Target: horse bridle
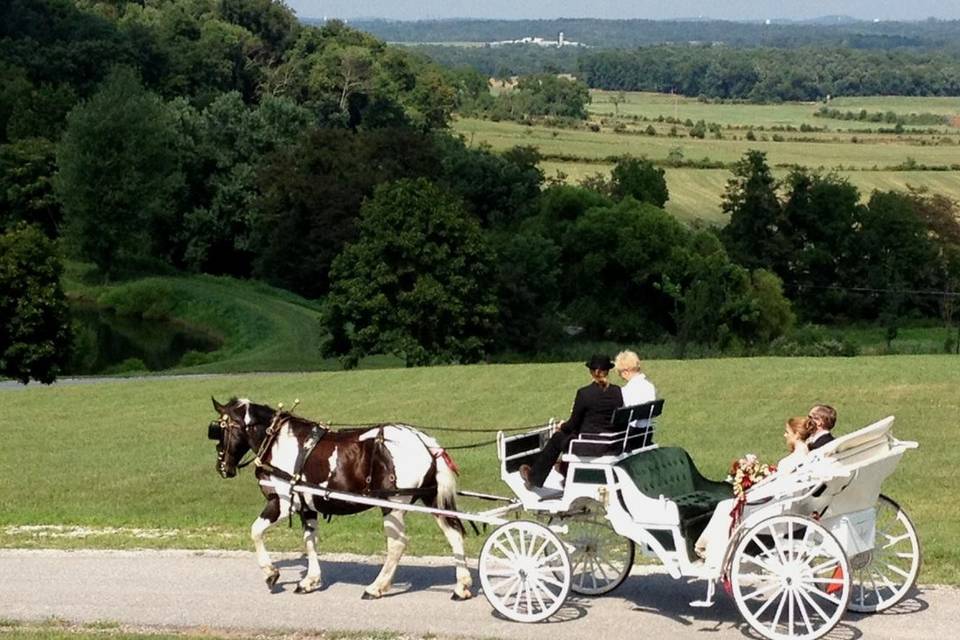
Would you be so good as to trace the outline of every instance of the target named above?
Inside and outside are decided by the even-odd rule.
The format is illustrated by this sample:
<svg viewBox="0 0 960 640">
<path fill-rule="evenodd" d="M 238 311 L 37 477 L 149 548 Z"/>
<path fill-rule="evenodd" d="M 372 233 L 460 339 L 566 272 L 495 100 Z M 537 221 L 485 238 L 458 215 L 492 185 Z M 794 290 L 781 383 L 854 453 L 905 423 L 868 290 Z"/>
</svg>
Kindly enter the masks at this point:
<svg viewBox="0 0 960 640">
<path fill-rule="evenodd" d="M 208 425 L 208 439 L 218 442 L 217 452 L 218 464 L 223 471 L 225 452 L 223 445 L 224 437 L 228 429 L 236 429 L 245 435 L 247 430 L 252 425 L 242 425 L 234 421 L 226 414 L 221 414 L 220 419 L 212 422 Z M 262 445 L 259 451 L 252 457 L 245 461 L 238 462 L 236 466 L 238 470 L 247 466 L 259 459 L 259 454 L 264 449 Z M 253 453 L 252 447 L 247 453 Z"/>
</svg>

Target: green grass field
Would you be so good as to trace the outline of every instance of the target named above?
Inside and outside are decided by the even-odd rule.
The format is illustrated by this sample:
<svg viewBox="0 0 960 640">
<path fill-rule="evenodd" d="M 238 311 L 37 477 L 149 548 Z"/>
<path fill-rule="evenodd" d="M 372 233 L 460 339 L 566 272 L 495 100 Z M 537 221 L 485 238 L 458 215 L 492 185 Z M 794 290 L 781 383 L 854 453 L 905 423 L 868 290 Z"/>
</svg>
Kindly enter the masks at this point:
<svg viewBox="0 0 960 640">
<path fill-rule="evenodd" d="M 107 285 L 88 284 L 84 275 L 89 267 L 70 262 L 64 282 L 66 293 L 73 297 L 106 304 L 126 305 L 140 311 L 152 305 L 159 307 L 171 319 L 216 335 L 223 341 L 219 351 L 199 356 L 200 362 L 182 365 L 172 370 L 178 373 L 207 373 L 261 371 L 336 370 L 341 368 L 337 359 L 321 357 L 321 343 L 324 336 L 319 303 L 257 281 L 205 275 L 184 275 L 144 278 Z M 360 366 L 397 366 L 401 363 L 395 358 L 375 356 L 364 360 Z"/>
<path fill-rule="evenodd" d="M 214 445 L 205 439 L 207 423 L 214 418 L 209 396 L 222 400 L 236 394 L 272 404 L 302 399 L 301 414 L 342 424 L 401 419 L 424 427 L 503 428 L 538 424 L 569 411 L 573 390 L 586 381 L 582 365 L 574 364 L 490 365 L 266 375 L 233 375 L 203 379 L 127 380 L 91 385 L 36 387 L 0 392 L 0 424 L 6 440 L 0 456 L 0 484 L 4 489 L 4 507 L 0 513 L 0 546 L 37 547 L 160 547 L 250 549 L 246 530 L 263 505 L 249 469 L 233 480 L 221 480 L 215 471 Z M 918 526 L 926 554 L 922 581 L 960 584 L 960 503 L 955 496 L 954 470 L 960 449 L 960 369 L 954 356 L 890 356 L 842 359 L 762 358 L 648 362 L 647 370 L 668 404 L 660 424 L 659 442 L 687 447 L 705 475 L 722 479 L 731 460 L 749 451 L 773 462 L 782 456 L 781 426 L 786 417 L 804 413 L 813 402 L 832 402 L 840 411 L 839 433 L 849 431 L 893 413 L 897 416 L 896 436 L 921 442 L 920 450 L 909 453 L 883 490 L 905 506 Z M 323 550 L 380 553 L 383 546 L 378 515 L 371 512 L 322 525 L 319 546 Z M 461 484 L 466 488 L 503 493 L 493 446 L 452 452 L 462 468 Z M 412 554 L 445 554 L 442 537 L 429 517 L 409 517 Z M 300 548 L 298 531 L 282 526 L 273 531 L 271 549 L 295 550 Z M 482 441 L 483 434 L 435 432 L 441 443 L 451 447 Z M 88 530 L 26 529 L 23 525 L 70 525 Z M 483 538 L 473 536 L 469 542 L 470 553 L 476 554 Z M 461 507 L 480 509 L 488 506 L 465 503 Z"/>
<path fill-rule="evenodd" d="M 454 122 L 454 129 L 473 144 L 487 143 L 498 152 L 519 145 L 535 145 L 549 160 L 554 157 L 599 160 L 626 154 L 664 161 L 673 149 L 679 148 L 686 160 L 700 160 L 705 158 L 726 163 L 736 162 L 750 149 L 765 151 L 770 165 L 794 165 L 829 168 L 881 169 L 900 165 L 911 159 L 920 164 L 931 166 L 948 166 L 960 161 L 957 144 L 936 145 L 891 141 L 889 136 L 859 135 L 859 143 L 841 142 L 799 142 L 788 140 L 781 142 L 725 138 L 720 140 L 691 138 L 685 134 L 676 137 L 621 134 L 607 128 L 597 132 L 587 130 L 529 126 L 511 122 L 497 122 L 464 118 Z"/>
<path fill-rule="evenodd" d="M 960 115 L 960 97 L 920 97 L 886 96 L 835 98 L 827 106 L 823 103 L 784 103 L 780 104 L 716 103 L 701 102 L 697 99 L 675 95 L 644 92 L 625 92 L 625 101 L 616 106 L 610 101 L 617 96 L 617 92 L 595 90 L 591 92 L 592 102 L 588 107 L 590 114 L 607 115 L 618 113 L 622 117 L 639 116 L 654 120 L 659 116 L 714 122 L 739 126 L 771 127 L 791 125 L 797 127 L 803 123 L 820 128 L 851 130 L 892 126 L 887 124 L 821 118 L 813 115 L 823 106 L 843 111 L 893 112 L 898 114 L 927 113 L 949 116 Z M 947 127 L 937 127 L 946 131 Z"/>
</svg>

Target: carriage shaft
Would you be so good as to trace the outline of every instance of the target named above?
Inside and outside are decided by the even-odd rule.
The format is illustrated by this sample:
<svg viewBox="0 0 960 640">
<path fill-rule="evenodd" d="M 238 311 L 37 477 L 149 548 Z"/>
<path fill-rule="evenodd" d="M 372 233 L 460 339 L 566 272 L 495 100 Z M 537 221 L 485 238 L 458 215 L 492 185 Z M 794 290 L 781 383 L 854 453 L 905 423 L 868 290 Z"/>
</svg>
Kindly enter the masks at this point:
<svg viewBox="0 0 960 640">
<path fill-rule="evenodd" d="M 478 513 L 455 511 L 402 502 L 396 502 L 385 499 L 326 489 L 310 485 L 299 484 L 294 487 L 288 482 L 277 480 L 261 480 L 260 485 L 277 490 L 284 495 L 290 495 L 294 492 L 317 496 L 327 500 L 334 500 L 377 507 L 431 514 L 431 515 L 451 517 L 498 526 L 509 521 L 501 516 L 516 510 L 522 509 L 522 504 L 518 501 L 505 506 Z"/>
</svg>

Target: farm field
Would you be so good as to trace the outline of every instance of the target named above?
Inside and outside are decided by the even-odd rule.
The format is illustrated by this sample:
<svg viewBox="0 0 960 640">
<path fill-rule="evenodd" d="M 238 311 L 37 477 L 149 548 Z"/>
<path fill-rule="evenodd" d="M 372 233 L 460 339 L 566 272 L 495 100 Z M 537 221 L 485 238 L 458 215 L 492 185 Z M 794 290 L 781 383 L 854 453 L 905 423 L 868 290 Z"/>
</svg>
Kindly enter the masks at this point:
<svg viewBox="0 0 960 640">
<path fill-rule="evenodd" d="M 301 398 L 300 414 L 336 423 L 358 424 L 386 420 L 403 420 L 426 428 L 504 428 L 536 425 L 568 413 L 573 390 L 586 382 L 582 364 L 489 365 L 268 375 L 234 375 L 197 379 L 127 380 L 91 385 L 40 387 L 0 391 L 0 418 L 7 444 L 0 455 L 0 483 L 9 497 L 0 515 L 0 547 L 204 548 L 249 549 L 248 527 L 263 505 L 249 469 L 233 480 L 221 480 L 215 471 L 214 445 L 206 439 L 206 425 L 214 416 L 209 397 L 245 396 L 269 404 Z M 960 506 L 953 497 L 958 433 L 960 368 L 951 356 L 891 356 L 850 358 L 750 358 L 690 361 L 654 360 L 645 367 L 667 403 L 658 438 L 662 444 L 687 447 L 706 476 L 722 479 L 731 460 L 750 451 L 771 462 L 782 457 L 781 425 L 787 416 L 804 413 L 813 402 L 829 402 L 839 409 L 841 434 L 894 413 L 897 417 L 896 436 L 921 442 L 921 449 L 909 453 L 883 490 L 905 505 L 920 530 L 925 552 L 924 582 L 960 584 L 960 554 L 954 542 L 960 534 Z M 383 552 L 378 513 L 336 519 L 320 528 L 321 551 Z M 461 484 L 466 488 L 503 494 L 492 443 L 479 448 L 451 451 L 461 468 Z M 429 517 L 410 517 L 411 554 L 444 554 L 444 541 Z M 281 525 L 272 532 L 270 549 L 299 550 L 299 531 Z M 434 431 L 441 444 L 452 447 L 491 439 L 486 434 Z M 483 538 L 471 535 L 468 549 L 475 555 Z M 485 508 L 463 502 L 463 508 Z"/>
<path fill-rule="evenodd" d="M 814 117 L 820 103 L 786 103 L 777 105 L 713 104 L 667 94 L 625 93 L 626 101 L 616 106 L 620 117 L 615 117 L 610 92 L 591 91 L 590 124 L 600 130 L 529 125 L 461 118 L 452 125 L 471 144 L 487 144 L 499 151 L 518 145 L 535 145 L 545 157 L 542 167 L 549 178 L 564 173 L 568 182 L 575 183 L 597 172 L 609 173 L 613 157 L 628 154 L 663 162 L 672 154 L 686 161 L 737 162 L 750 149 L 762 150 L 778 175 L 784 175 L 791 165 L 836 172 L 848 178 L 868 198 L 873 189 L 904 189 L 909 185 L 960 200 L 960 170 L 928 171 L 925 167 L 956 167 L 960 161 L 960 128 L 948 127 L 906 127 L 905 134 L 877 133 L 879 128 L 891 128 L 891 124 L 839 120 Z M 719 201 L 730 173 L 727 169 L 668 168 L 666 172 L 670 197 L 666 209 L 682 219 L 724 223 Z M 874 97 L 834 99 L 830 109 L 873 112 L 960 114 L 960 98 Z M 703 139 L 689 137 L 686 126 L 676 124 L 677 136 L 668 135 L 673 124 L 655 121 L 659 116 L 720 124 L 723 139 L 715 139 L 711 132 Z M 747 127 L 761 127 L 753 141 L 745 139 Z M 798 132 L 802 124 L 826 130 Z M 650 125 L 657 131 L 654 137 L 642 132 Z M 862 132 L 871 127 L 876 133 Z"/>
<path fill-rule="evenodd" d="M 832 130 L 851 130 L 892 126 L 887 124 L 829 119 L 813 115 L 823 106 L 842 111 L 893 112 L 903 116 L 913 113 L 927 113 L 948 116 L 960 115 L 960 97 L 924 97 L 882 96 L 834 98 L 828 104 L 802 102 L 774 104 L 724 103 L 702 102 L 695 98 L 666 94 L 643 92 L 625 92 L 625 101 L 615 106 L 610 98 L 616 99 L 618 92 L 591 90 L 592 103 L 587 107 L 591 114 L 600 115 L 641 116 L 652 119 L 670 116 L 681 119 L 704 120 L 739 126 L 769 127 L 791 125 L 797 127 L 803 123 L 817 127 L 826 127 Z M 944 131 L 949 131 L 949 127 L 937 127 Z"/>
<path fill-rule="evenodd" d="M 669 194 L 666 210 L 684 220 L 701 220 L 711 224 L 724 225 L 727 220 L 721 209 L 721 198 L 727 182 L 731 177 L 731 171 L 724 169 L 665 168 L 665 173 Z M 960 172 L 918 171 L 836 171 L 859 189 L 865 202 L 874 190 L 904 190 L 908 187 L 928 189 L 931 193 L 942 194 L 955 200 L 960 200 Z M 556 176 L 558 171 L 566 175 L 569 182 L 577 183 L 586 177 L 598 173 L 609 174 L 614 164 L 603 163 L 563 162 L 548 159 L 540 164 L 547 177 Z M 774 176 L 785 177 L 786 170 L 773 170 Z"/>
<path fill-rule="evenodd" d="M 691 138 L 685 134 L 675 137 L 617 133 L 611 128 L 595 132 L 585 129 L 566 129 L 464 118 L 454 122 L 454 129 L 473 144 L 487 143 L 495 150 L 503 150 L 519 145 L 535 145 L 548 159 L 601 160 L 627 154 L 665 161 L 672 150 L 679 148 L 685 161 L 707 159 L 727 163 L 736 162 L 750 149 L 764 151 L 771 165 L 794 165 L 829 168 L 882 169 L 901 165 L 911 159 L 918 164 L 930 166 L 947 166 L 960 162 L 957 144 L 925 145 L 892 141 L 891 136 L 875 136 L 860 134 L 857 142 L 815 142 L 793 141 L 784 133 L 785 140 L 780 142 L 726 138 L 720 140 Z"/>
</svg>

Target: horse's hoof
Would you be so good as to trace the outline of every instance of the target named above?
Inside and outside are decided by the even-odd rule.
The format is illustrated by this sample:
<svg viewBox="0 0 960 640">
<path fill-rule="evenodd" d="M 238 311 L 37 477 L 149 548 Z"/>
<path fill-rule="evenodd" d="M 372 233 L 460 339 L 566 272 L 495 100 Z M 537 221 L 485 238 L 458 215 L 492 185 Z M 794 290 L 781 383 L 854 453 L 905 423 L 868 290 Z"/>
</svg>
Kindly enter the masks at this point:
<svg viewBox="0 0 960 640">
<path fill-rule="evenodd" d="M 364 591 L 361 597 L 362 600 L 375 600 L 380 598 L 380 596 L 376 596 L 366 591 Z"/>
<path fill-rule="evenodd" d="M 278 581 L 280 575 L 278 570 L 265 578 L 265 581 L 268 587 L 268 588 L 272 590 Z"/>
<path fill-rule="evenodd" d="M 320 590 L 320 585 L 318 584 L 308 588 L 303 587 L 303 586 L 298 584 L 294 592 L 297 594 L 306 594 L 314 592 Z"/>
<path fill-rule="evenodd" d="M 465 601 L 471 599 L 473 596 L 473 594 L 469 594 L 465 596 L 459 594 L 455 592 L 451 595 L 451 600 L 456 601 Z"/>
</svg>

